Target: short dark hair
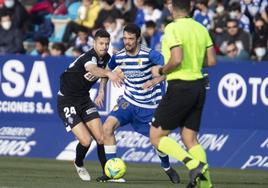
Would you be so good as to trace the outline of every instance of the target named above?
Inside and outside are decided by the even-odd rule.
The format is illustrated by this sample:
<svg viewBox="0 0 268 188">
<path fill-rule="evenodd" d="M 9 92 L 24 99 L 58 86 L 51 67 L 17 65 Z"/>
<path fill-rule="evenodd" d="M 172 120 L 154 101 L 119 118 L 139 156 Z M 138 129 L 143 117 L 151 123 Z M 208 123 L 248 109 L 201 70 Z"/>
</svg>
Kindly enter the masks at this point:
<svg viewBox="0 0 268 188">
<path fill-rule="evenodd" d="M 191 0 L 172 0 L 172 3 L 173 7 L 177 8 L 181 10 L 185 10 L 185 11 L 189 12 L 191 7 Z"/>
<path fill-rule="evenodd" d="M 231 18 L 227 19 L 226 23 L 226 27 L 229 22 L 234 22 L 236 25 L 237 27 L 239 23 L 237 19 L 234 19 Z"/>
<path fill-rule="evenodd" d="M 241 12 L 241 7 L 239 2 L 233 2 L 230 6 L 229 11 L 237 11 Z"/>
<path fill-rule="evenodd" d="M 65 49 L 65 47 L 63 43 L 59 42 L 55 43 L 53 43 L 51 48 L 57 50 L 61 52 L 61 55 L 64 55 Z"/>
<path fill-rule="evenodd" d="M 196 4 L 202 4 L 203 5 L 208 6 L 208 0 L 196 0 Z"/>
<path fill-rule="evenodd" d="M 48 37 L 42 36 L 38 36 L 40 37 L 35 38 L 35 42 L 37 42 L 41 44 L 43 46 L 48 46 L 49 44 L 49 42 Z"/>
<path fill-rule="evenodd" d="M 96 31 L 94 38 L 95 39 L 99 37 L 102 38 L 110 38 L 110 34 L 105 30 L 104 29 L 100 29 Z"/>
<path fill-rule="evenodd" d="M 151 21 L 146 21 L 145 24 L 146 28 L 156 28 L 156 23 L 154 21 L 150 20 Z"/>
<path fill-rule="evenodd" d="M 127 25 L 126 25 L 124 29 L 124 32 L 126 32 L 130 33 L 135 34 L 137 38 L 139 38 L 141 34 L 141 29 L 135 24 L 131 23 Z"/>
</svg>

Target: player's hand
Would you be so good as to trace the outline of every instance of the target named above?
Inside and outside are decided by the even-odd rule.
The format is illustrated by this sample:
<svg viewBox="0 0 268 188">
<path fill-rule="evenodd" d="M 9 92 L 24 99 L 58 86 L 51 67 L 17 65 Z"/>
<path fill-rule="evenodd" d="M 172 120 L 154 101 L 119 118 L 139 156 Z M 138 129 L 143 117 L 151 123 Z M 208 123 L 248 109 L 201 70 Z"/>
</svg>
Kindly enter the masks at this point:
<svg viewBox="0 0 268 188">
<path fill-rule="evenodd" d="M 104 92 L 100 91 L 99 90 L 97 97 L 95 99 L 95 103 L 99 108 L 102 107 L 103 107 L 104 101 Z"/>
<path fill-rule="evenodd" d="M 112 71 L 115 72 L 123 81 L 124 77 L 124 73 L 120 68 L 117 67 Z"/>
<path fill-rule="evenodd" d="M 146 82 L 144 84 L 142 88 L 146 90 L 151 89 L 156 85 L 165 79 L 165 76 L 159 76 L 154 78 L 150 80 L 149 80 Z"/>
<path fill-rule="evenodd" d="M 123 84 L 123 79 L 115 72 L 109 72 L 108 75 L 108 77 L 111 81 L 113 85 L 117 87 L 121 87 Z"/>
</svg>

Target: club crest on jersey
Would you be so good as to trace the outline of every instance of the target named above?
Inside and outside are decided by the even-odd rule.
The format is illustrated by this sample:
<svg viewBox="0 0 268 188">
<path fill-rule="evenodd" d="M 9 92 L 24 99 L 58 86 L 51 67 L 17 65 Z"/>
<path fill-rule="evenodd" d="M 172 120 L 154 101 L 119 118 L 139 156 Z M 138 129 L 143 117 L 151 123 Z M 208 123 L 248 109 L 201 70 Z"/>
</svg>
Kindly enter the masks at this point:
<svg viewBox="0 0 268 188">
<path fill-rule="evenodd" d="M 69 124 L 73 124 L 74 120 L 72 117 L 68 117 L 68 122 Z"/>
<path fill-rule="evenodd" d="M 138 62 L 138 65 L 142 66 L 142 62 L 143 63 L 141 59 L 138 59 L 137 64 Z"/>
<path fill-rule="evenodd" d="M 122 109 L 124 109 L 124 110 L 129 106 L 129 102 L 123 102 L 121 105 Z"/>
<path fill-rule="evenodd" d="M 94 64 L 97 64 L 97 58 L 93 56 L 91 60 Z"/>
<path fill-rule="evenodd" d="M 118 104 L 117 106 L 116 104 L 113 109 L 113 111 L 117 111 L 119 108 Z"/>
</svg>

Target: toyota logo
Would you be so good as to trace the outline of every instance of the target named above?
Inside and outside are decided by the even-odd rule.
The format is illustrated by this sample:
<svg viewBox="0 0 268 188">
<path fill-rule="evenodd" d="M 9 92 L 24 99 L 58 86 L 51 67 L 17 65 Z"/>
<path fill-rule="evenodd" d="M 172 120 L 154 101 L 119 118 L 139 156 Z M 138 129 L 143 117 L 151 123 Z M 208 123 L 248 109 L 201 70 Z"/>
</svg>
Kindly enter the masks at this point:
<svg viewBox="0 0 268 188">
<path fill-rule="evenodd" d="M 223 104 L 229 107 L 236 107 L 240 105 L 245 99 L 247 91 L 247 87 L 245 82 L 243 78 L 238 74 L 234 73 L 230 73 L 226 75 L 220 80 L 220 82 L 218 86 L 218 95 L 220 99 Z"/>
</svg>

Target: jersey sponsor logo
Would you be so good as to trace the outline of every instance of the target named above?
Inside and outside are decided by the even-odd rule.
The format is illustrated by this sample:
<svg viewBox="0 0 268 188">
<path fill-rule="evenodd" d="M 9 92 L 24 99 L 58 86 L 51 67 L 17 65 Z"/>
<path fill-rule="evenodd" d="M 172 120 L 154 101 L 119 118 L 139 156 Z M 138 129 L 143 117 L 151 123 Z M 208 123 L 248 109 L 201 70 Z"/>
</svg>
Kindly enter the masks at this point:
<svg viewBox="0 0 268 188">
<path fill-rule="evenodd" d="M 93 108 L 87 109 L 86 112 L 87 115 L 91 114 L 98 111 L 97 110 L 94 106 Z"/>
<path fill-rule="evenodd" d="M 97 77 L 93 75 L 89 72 L 87 72 L 84 76 L 85 79 L 92 82 L 98 80 L 98 77 Z"/>
<path fill-rule="evenodd" d="M 243 77 L 236 73 L 229 73 L 224 76 L 220 81 L 218 87 L 218 95 L 221 102 L 226 106 L 232 108 L 240 106 L 245 100 L 247 96 L 250 92 L 251 94 L 251 104 L 253 105 L 257 105 L 259 99 L 264 105 L 268 106 L 268 96 L 266 91 L 268 86 L 268 77 L 267 77 L 263 79 L 259 77 L 250 77 L 247 82 L 243 79 Z"/>
<path fill-rule="evenodd" d="M 145 73 L 139 70 L 135 71 L 136 70 L 126 70 L 128 71 L 124 71 L 124 75 L 128 78 L 138 78 L 146 76 L 145 75 Z"/>
</svg>

